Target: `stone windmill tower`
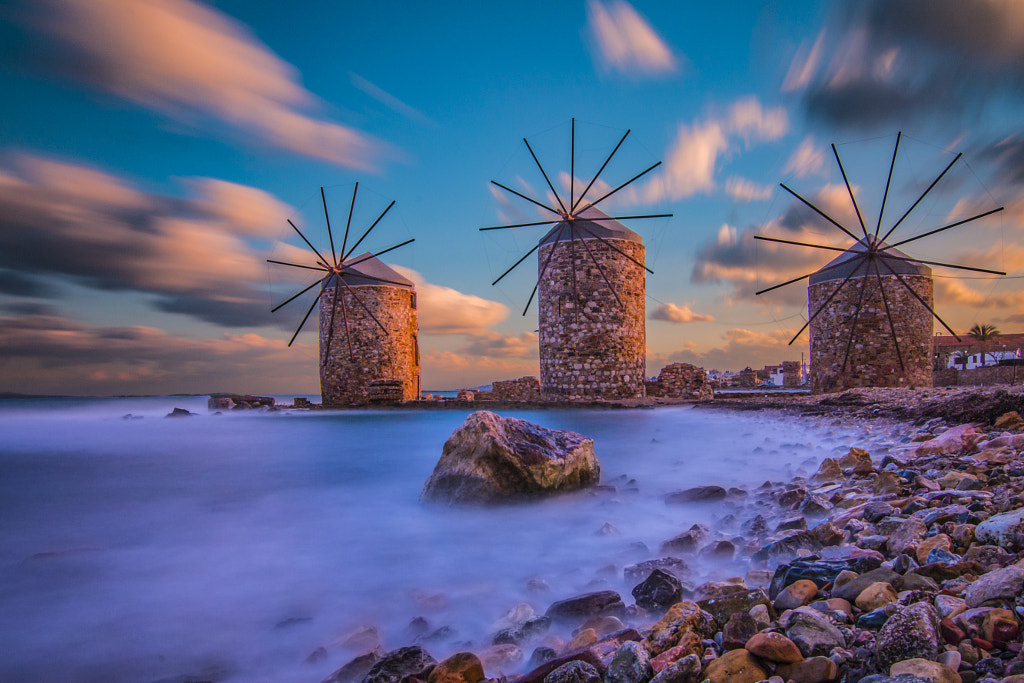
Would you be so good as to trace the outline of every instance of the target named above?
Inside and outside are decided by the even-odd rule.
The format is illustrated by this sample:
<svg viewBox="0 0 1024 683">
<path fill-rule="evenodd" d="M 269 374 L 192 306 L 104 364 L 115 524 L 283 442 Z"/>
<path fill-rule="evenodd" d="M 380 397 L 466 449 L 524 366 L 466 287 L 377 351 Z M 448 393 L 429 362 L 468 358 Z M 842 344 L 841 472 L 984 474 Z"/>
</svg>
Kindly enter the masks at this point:
<svg viewBox="0 0 1024 683">
<path fill-rule="evenodd" d="M 963 155 L 958 155 L 883 236 L 879 236 L 883 215 L 901 138 L 898 134 L 876 228 L 872 233 L 867 228 L 834 143 L 832 149 L 859 221 L 860 235 L 844 226 L 785 185 L 780 186 L 855 241 L 847 248 L 760 236 L 754 238 L 766 241 L 843 252 L 816 272 L 758 291 L 759 295 L 809 277 L 808 298 L 809 319 L 789 343 L 793 343 L 809 326 L 810 330 L 811 389 L 816 393 L 842 390 L 853 387 L 931 386 L 932 380 L 932 318 L 938 320 L 952 335 L 957 336 L 934 310 L 932 266 L 1001 275 L 1001 271 L 912 258 L 897 247 L 1002 211 L 1000 207 L 891 243 L 885 241 Z"/>
<path fill-rule="evenodd" d="M 534 296 L 538 294 L 541 392 L 554 398 L 634 398 L 644 396 L 646 340 L 645 318 L 646 272 L 653 272 L 644 265 L 644 245 L 640 236 L 622 224 L 621 220 L 669 217 L 673 214 L 660 214 L 610 217 L 596 205 L 657 167 L 661 161 L 592 201 L 587 194 L 630 132 L 626 132 L 584 190 L 578 196 L 575 189 L 575 120 L 572 124 L 568 201 L 555 189 L 525 137 L 524 142 L 544 178 L 558 207 L 533 199 L 492 180 L 495 185 L 538 206 L 554 216 L 551 220 L 481 228 L 487 230 L 543 226 L 551 226 L 537 244 L 491 284 L 496 284 L 533 253 L 538 251 L 538 280 L 523 312 L 524 317 Z"/>
<path fill-rule="evenodd" d="M 268 259 L 270 263 L 321 273 L 317 280 L 272 309 L 277 310 L 317 288 L 317 293 L 288 344 L 293 343 L 315 308 L 319 305 L 319 358 L 322 405 L 331 407 L 389 401 L 416 400 L 420 390 L 420 366 L 417 333 L 416 293 L 413 283 L 379 260 L 378 256 L 411 243 L 411 239 L 375 253 L 366 252 L 358 256 L 351 255 L 391 208 L 393 200 L 350 248 L 348 242 L 358 186 L 356 182 L 340 253 L 336 252 L 323 187 L 321 193 L 330 246 L 331 259 L 327 259 L 289 219 L 290 224 L 316 258 L 311 265 Z"/>
</svg>

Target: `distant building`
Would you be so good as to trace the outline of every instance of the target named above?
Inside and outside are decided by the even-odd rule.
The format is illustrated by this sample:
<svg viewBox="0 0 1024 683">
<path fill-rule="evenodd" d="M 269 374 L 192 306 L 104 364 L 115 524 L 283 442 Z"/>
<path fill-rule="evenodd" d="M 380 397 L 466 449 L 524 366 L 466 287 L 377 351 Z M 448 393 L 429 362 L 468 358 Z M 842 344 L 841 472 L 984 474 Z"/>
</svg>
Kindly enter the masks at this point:
<svg viewBox="0 0 1024 683">
<path fill-rule="evenodd" d="M 950 355 L 946 367 L 950 368 L 973 369 L 981 367 L 998 365 L 1001 361 L 1019 359 L 1021 356 L 1020 348 L 1014 351 L 992 351 L 983 353 L 979 352 L 963 356 L 964 352 L 958 352 Z"/>
</svg>

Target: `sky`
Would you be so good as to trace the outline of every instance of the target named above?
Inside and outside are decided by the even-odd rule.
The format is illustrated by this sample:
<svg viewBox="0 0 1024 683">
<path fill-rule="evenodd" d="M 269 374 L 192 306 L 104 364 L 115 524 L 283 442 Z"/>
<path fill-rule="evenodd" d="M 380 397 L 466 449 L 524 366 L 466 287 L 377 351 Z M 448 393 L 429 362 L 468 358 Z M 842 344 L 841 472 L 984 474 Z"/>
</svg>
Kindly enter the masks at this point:
<svg viewBox="0 0 1024 683">
<path fill-rule="evenodd" d="M 316 2 L 275 3 L 249 0 L 33 0 L 0 3 L 0 330 L 0 392 L 81 395 L 235 392 L 318 393 L 315 325 L 287 345 L 306 307 L 299 299 L 272 315 L 270 309 L 300 287 L 266 258 L 308 258 L 289 218 L 318 246 L 327 245 L 320 188 L 339 234 L 359 182 L 351 223 L 354 240 L 392 201 L 396 203 L 364 242 L 374 252 L 414 237 L 416 242 L 382 257 L 417 284 L 423 388 L 452 389 L 538 373 L 536 304 L 521 315 L 538 270 L 533 256 L 495 287 L 490 283 L 536 243 L 545 227 L 481 232 L 480 227 L 545 219 L 535 206 L 495 187 L 492 180 L 544 201 L 550 193 L 522 138 L 526 138 L 559 191 L 588 182 L 628 129 L 629 134 L 595 185 L 595 192 L 623 183 L 659 160 L 662 164 L 601 204 L 610 215 L 673 213 L 673 218 L 625 221 L 646 244 L 648 375 L 673 361 L 734 370 L 799 359 L 807 354 L 807 334 L 788 344 L 807 320 L 806 280 L 759 296 L 754 292 L 821 268 L 836 252 L 754 240 L 755 234 L 847 248 L 853 241 L 784 189 L 782 183 L 858 234 L 862 231 L 842 174 L 844 170 L 868 231 L 891 228 L 948 166 L 945 174 L 897 227 L 891 240 L 906 239 L 1003 206 L 1005 210 L 900 247 L 916 258 L 1006 271 L 1006 278 L 936 267 L 935 312 L 958 334 L 979 321 L 1013 333 L 1024 327 L 1024 129 L 1024 4 L 1013 0 L 881 0 L 694 3 L 605 0 L 500 3 Z M 576 157 L 570 163 L 573 119 Z"/>
</svg>

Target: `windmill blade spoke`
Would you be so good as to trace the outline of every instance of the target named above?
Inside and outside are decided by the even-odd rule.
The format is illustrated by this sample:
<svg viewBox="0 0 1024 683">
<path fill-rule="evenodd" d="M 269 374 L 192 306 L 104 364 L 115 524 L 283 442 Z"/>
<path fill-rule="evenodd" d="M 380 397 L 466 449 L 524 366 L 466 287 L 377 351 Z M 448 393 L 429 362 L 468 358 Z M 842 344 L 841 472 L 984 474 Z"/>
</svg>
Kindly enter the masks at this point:
<svg viewBox="0 0 1024 683">
<path fill-rule="evenodd" d="M 340 253 L 345 255 L 346 251 L 347 240 L 349 233 L 354 210 L 354 206 L 358 189 L 358 182 L 356 182 L 354 188 L 353 194 L 344 235 L 342 248 Z"/>
<path fill-rule="evenodd" d="M 759 295 L 805 279 L 819 272 L 825 272 L 848 264 L 848 261 L 842 261 L 840 262 L 828 265 L 799 277 L 756 292 L 755 295 Z"/>
<path fill-rule="evenodd" d="M 295 225 L 290 219 L 285 219 L 288 223 L 309 247 L 319 258 L 324 264 L 329 263 L 329 261 L 322 256 L 322 255 L 303 234 Z"/>
<path fill-rule="evenodd" d="M 889 258 L 909 262 L 915 262 L 944 267 L 996 275 L 1005 276 L 1005 272 L 988 269 L 946 263 L 907 257 L 902 257 L 891 254 L 884 254 L 879 258 Z"/>
<path fill-rule="evenodd" d="M 783 183 L 780 183 L 780 186 L 828 221 L 856 241 L 860 241 L 860 239 L 847 229 L 807 200 Z"/>
<path fill-rule="evenodd" d="M 354 288 L 349 285 L 343 279 L 339 278 L 339 281 L 345 286 L 347 290 L 352 296 L 381 329 L 386 335 L 390 335 L 388 331 L 357 294 Z"/>
<path fill-rule="evenodd" d="M 1006 207 L 1000 207 L 951 224 L 936 229 L 911 238 L 906 239 L 888 246 L 887 248 L 895 248 L 904 244 L 959 226 L 1004 210 Z"/>
<path fill-rule="evenodd" d="M 841 371 L 845 373 L 853 341 L 855 334 L 860 312 L 862 308 L 866 288 L 868 272 L 866 267 L 865 277 L 860 280 L 860 290 L 856 309 L 847 344 Z"/>
<path fill-rule="evenodd" d="M 333 240 L 333 235 L 330 223 L 324 190 L 322 186 L 320 188 L 322 199 L 322 201 L 329 238 L 332 256 L 332 262 L 335 267 L 337 267 L 338 263 L 337 257 Z M 358 183 L 356 183 L 356 187 L 358 187 Z"/>
<path fill-rule="evenodd" d="M 796 340 L 813 321 L 827 306 L 832 300 L 843 288 L 853 276 L 860 268 L 860 263 L 858 263 L 826 300 L 809 318 L 802 328 L 798 332 L 790 341 L 787 345 L 792 345 Z M 860 260 L 863 262 L 867 256 L 862 256 Z"/>
<path fill-rule="evenodd" d="M 579 203 L 583 201 L 586 195 L 617 151 L 631 131 L 628 128 L 625 134 L 624 134 L 611 153 L 588 184 L 586 188 L 576 201 L 571 208 L 571 213 L 575 213 L 576 208 Z"/>
<path fill-rule="evenodd" d="M 570 199 L 569 204 L 571 208 L 575 205 L 574 198 L 574 189 L 575 145 L 575 120 L 574 116 L 571 120 L 571 149 L 570 158 L 571 162 L 570 169 Z"/>
<path fill-rule="evenodd" d="M 853 192 L 842 164 L 835 145 L 834 142 L 831 146 L 838 165 L 840 169 L 847 189 L 863 232 L 866 239 L 868 234 L 860 211 Z"/>
<path fill-rule="evenodd" d="M 296 338 L 308 319 L 314 308 L 320 300 L 322 292 L 319 292 L 309 308 L 292 337 L 288 343 L 288 348 L 292 345 Z"/>
<path fill-rule="evenodd" d="M 479 228 L 480 231 L 484 231 L 504 229 L 524 227 L 528 227 L 546 225 L 551 225 L 557 223 L 560 219 L 554 220 L 542 221 L 496 226 L 494 226 Z"/>
<path fill-rule="evenodd" d="M 562 215 L 566 215 L 568 213 L 559 195 L 553 186 L 544 169 L 526 138 L 522 138 L 531 155 L 541 172 L 544 178 L 555 197 L 559 205 L 562 209 Z"/>
<path fill-rule="evenodd" d="M 625 220 L 659 218 L 672 217 L 675 215 L 669 212 L 668 214 L 635 215 L 630 216 L 602 217 L 587 218 L 579 219 L 593 222 L 597 222 L 609 220 L 614 220 L 618 221 Z"/>
<path fill-rule="evenodd" d="M 501 280 L 533 253 L 540 248 L 540 242 L 499 276 L 496 280 L 492 282 L 492 286 L 496 285 Z"/>
<path fill-rule="evenodd" d="M 542 203 L 491 179 L 491 183 L 511 193 L 553 213 L 559 216 L 560 219 L 565 217 L 561 213 L 549 206 Z"/>
<path fill-rule="evenodd" d="M 899 130 L 893 154 L 882 203 L 874 236 L 877 240 L 880 230 L 880 228 L 893 172 L 895 162 L 901 138 L 902 132 Z"/>
<path fill-rule="evenodd" d="M 346 268 L 350 268 L 371 259 L 399 248 L 415 241 L 415 237 L 378 252 L 369 254 L 369 255 L 362 257 L 350 262 L 342 264 Z"/>
<path fill-rule="evenodd" d="M 602 277 L 609 288 L 618 305 L 621 310 L 626 310 L 614 286 L 607 276 L 601 264 L 596 258 L 586 243 L 586 240 L 580 240 L 586 252 L 590 257 Z"/>
<path fill-rule="evenodd" d="M 618 253 L 642 268 L 650 274 L 654 274 L 654 271 L 650 269 L 636 259 L 620 250 L 609 242 L 591 231 L 585 225 L 579 225 L 579 229 L 580 229 L 596 239 L 614 251 Z"/>
<path fill-rule="evenodd" d="M 905 372 L 905 367 L 896 332 L 894 322 L 892 318 L 891 311 L 884 289 L 884 282 L 881 277 L 877 258 L 874 262 L 876 273 L 882 299 L 884 304 L 889 325 L 894 344 L 900 364 L 901 372 Z"/>
<path fill-rule="evenodd" d="M 342 261 L 348 258 L 365 238 L 388 212 L 396 202 L 393 199 L 390 204 L 385 209 L 352 246 L 346 253 L 343 249 Z"/>
<path fill-rule="evenodd" d="M 525 316 L 532 301 L 537 292 L 540 281 L 542 281 L 551 260 L 560 242 L 560 238 L 564 231 L 567 224 L 563 223 L 556 234 L 552 247 L 544 263 L 532 292 L 523 311 L 522 315 Z M 538 244 L 538 248 L 542 245 Z"/>
<path fill-rule="evenodd" d="M 620 185 L 607 193 L 598 199 L 588 204 L 582 209 L 579 210 L 581 212 L 593 207 L 605 199 L 611 196 L 649 172 L 660 166 L 662 162 L 659 161 L 650 167 Z"/>
<path fill-rule="evenodd" d="M 945 322 L 918 294 L 891 266 L 882 259 L 878 259 L 914 297 L 920 303 L 943 325 L 947 331 L 959 341 L 961 341 L 960 338 Z"/>
<path fill-rule="evenodd" d="M 319 271 L 323 272 L 328 270 L 327 268 L 320 265 L 316 266 L 310 266 L 298 264 L 271 259 L 266 259 L 266 262 L 271 263 L 297 268 L 313 270 Z"/>
<path fill-rule="evenodd" d="M 934 187 L 958 160 L 962 157 L 962 153 L 958 153 L 953 160 L 939 175 L 924 192 L 905 213 L 889 230 L 882 239 L 883 243 L 903 221 Z"/>
<path fill-rule="evenodd" d="M 273 313 L 297 298 L 319 284 L 323 283 L 327 276 L 314 282 L 275 307 L 270 310 Z"/>
<path fill-rule="evenodd" d="M 793 245 L 810 247 L 820 249 L 843 252 L 847 252 L 847 249 L 839 247 L 835 247 L 824 245 L 819 245 L 803 242 L 755 235 L 754 239 Z"/>
</svg>

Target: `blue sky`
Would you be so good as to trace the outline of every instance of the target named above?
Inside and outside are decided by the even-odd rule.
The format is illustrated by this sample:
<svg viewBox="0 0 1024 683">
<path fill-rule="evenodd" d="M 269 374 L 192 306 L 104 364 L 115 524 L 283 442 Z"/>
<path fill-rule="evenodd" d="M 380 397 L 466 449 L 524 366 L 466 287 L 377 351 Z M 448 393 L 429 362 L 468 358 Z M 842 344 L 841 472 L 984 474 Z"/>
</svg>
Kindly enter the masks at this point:
<svg viewBox="0 0 1024 683">
<path fill-rule="evenodd" d="M 859 231 L 830 143 L 835 143 L 867 222 L 876 221 L 897 131 L 903 133 L 883 222 L 893 223 L 961 151 L 964 155 L 899 228 L 902 239 L 1004 205 L 1006 211 L 905 247 L 915 257 L 1006 270 L 1004 279 L 937 269 L 936 310 L 957 332 L 984 321 L 1015 332 L 1024 320 L 1019 234 L 1024 225 L 1024 145 L 1019 114 L 1024 86 L 1024 5 L 996 0 L 693 3 L 616 1 L 480 3 L 199 2 L 192 0 L 43 0 L 0 6 L 0 301 L 0 391 L 87 394 L 237 391 L 317 392 L 315 339 L 311 330 L 285 348 L 304 305 L 269 315 L 282 280 L 263 260 L 296 252 L 288 217 L 325 244 L 318 188 L 324 186 L 335 227 L 345 217 L 355 181 L 361 185 L 352 226 L 367 226 L 392 199 L 397 203 L 366 242 L 375 251 L 415 236 L 416 243 L 386 257 L 419 285 L 424 387 L 454 388 L 536 373 L 536 308 L 520 316 L 537 272 L 532 259 L 496 288 L 489 283 L 535 243 L 538 231 L 478 232 L 481 226 L 538 218 L 531 205 L 493 190 L 492 179 L 540 197 L 543 181 L 521 140 L 526 136 L 551 175 L 568 181 L 570 121 L 576 118 L 576 177 L 586 182 L 628 128 L 632 131 L 600 180 L 616 185 L 661 159 L 663 165 L 608 201 L 609 213 L 674 213 L 673 219 L 630 222 L 646 239 L 648 265 L 648 372 L 676 360 L 729 370 L 799 359 L 807 337 L 786 345 L 806 319 L 806 288 L 799 284 L 756 298 L 753 291 L 810 272 L 830 260 L 827 252 L 755 242 L 755 233 L 848 247 L 849 242 L 777 185 L 783 182 Z"/>
</svg>

